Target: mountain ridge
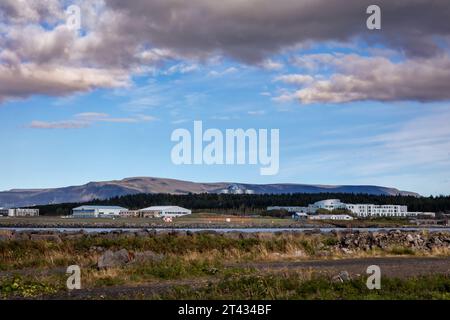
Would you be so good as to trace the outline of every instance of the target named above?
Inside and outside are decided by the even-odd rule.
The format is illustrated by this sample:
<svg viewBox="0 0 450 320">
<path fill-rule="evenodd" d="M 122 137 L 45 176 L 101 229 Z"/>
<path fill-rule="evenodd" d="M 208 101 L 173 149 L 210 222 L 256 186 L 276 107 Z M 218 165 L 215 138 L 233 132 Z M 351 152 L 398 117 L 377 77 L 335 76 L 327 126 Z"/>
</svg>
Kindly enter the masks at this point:
<svg viewBox="0 0 450 320">
<path fill-rule="evenodd" d="M 378 195 L 402 195 L 421 196 L 416 193 L 408 191 L 402 191 L 395 188 L 372 185 L 323 185 L 286 183 L 264 184 L 256 184 L 229 182 L 219 182 L 207 183 L 187 181 L 167 178 L 145 177 L 131 177 L 120 180 L 89 182 L 82 185 L 57 188 L 29 189 L 16 189 L 0 192 L 0 207 L 17 207 L 74 202 L 86 202 L 95 199 L 107 199 L 118 196 L 145 193 L 167 193 L 172 194 L 205 193 L 252 194 L 312 193 L 364 193 Z"/>
</svg>

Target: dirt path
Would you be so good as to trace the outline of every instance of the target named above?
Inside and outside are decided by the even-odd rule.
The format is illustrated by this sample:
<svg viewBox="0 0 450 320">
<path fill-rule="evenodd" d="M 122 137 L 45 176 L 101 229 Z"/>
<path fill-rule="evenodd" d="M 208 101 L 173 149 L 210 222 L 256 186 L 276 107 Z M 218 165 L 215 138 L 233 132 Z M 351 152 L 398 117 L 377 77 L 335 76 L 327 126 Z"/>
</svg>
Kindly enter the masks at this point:
<svg viewBox="0 0 450 320">
<path fill-rule="evenodd" d="M 437 258 L 421 257 L 383 257 L 381 258 L 366 258 L 350 259 L 328 260 L 304 261 L 276 262 L 235 264 L 229 266 L 240 267 L 246 267 L 255 268 L 264 271 L 294 271 L 309 270 L 326 273 L 335 274 L 341 271 L 347 271 L 350 275 L 361 274 L 366 274 L 367 267 L 371 265 L 379 265 L 383 276 L 400 278 L 439 273 L 442 274 L 450 274 L 450 257 Z"/>
<path fill-rule="evenodd" d="M 69 299 L 72 300 L 108 299 L 133 299 L 141 297 L 145 298 L 164 293 L 177 286 L 188 286 L 192 288 L 198 288 L 206 286 L 210 283 L 219 281 L 219 279 L 209 278 L 203 278 L 199 279 L 193 279 L 171 280 L 161 281 L 135 286 L 116 286 L 106 287 L 75 290 L 71 292 L 61 293 L 47 297 L 43 297 L 42 299 L 65 300 Z"/>
</svg>

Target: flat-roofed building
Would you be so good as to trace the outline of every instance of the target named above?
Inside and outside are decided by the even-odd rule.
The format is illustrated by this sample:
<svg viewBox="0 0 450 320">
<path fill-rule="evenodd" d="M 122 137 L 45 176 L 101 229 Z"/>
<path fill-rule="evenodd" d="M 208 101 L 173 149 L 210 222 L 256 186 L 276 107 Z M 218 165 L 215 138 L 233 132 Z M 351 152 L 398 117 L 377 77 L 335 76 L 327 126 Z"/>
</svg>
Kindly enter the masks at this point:
<svg viewBox="0 0 450 320">
<path fill-rule="evenodd" d="M 385 205 L 363 204 L 345 204 L 346 208 L 359 217 L 407 217 L 408 213 L 407 206 L 399 205 Z"/>
<path fill-rule="evenodd" d="M 153 206 L 139 210 L 142 214 L 143 217 L 177 217 L 182 216 L 189 215 L 193 212 L 191 210 L 177 206 Z"/>
<path fill-rule="evenodd" d="M 120 213 L 129 209 L 118 206 L 103 206 L 87 205 L 83 206 L 77 207 L 72 210 L 72 216 L 76 218 L 91 218 L 116 217 L 120 216 Z"/>
<path fill-rule="evenodd" d="M 7 209 L 1 208 L 0 211 L 0 216 L 19 217 L 30 217 L 39 216 L 39 209 L 23 208 L 19 208 Z"/>
<path fill-rule="evenodd" d="M 329 211 L 338 210 L 348 210 L 352 214 L 360 218 L 383 217 L 399 217 L 403 218 L 417 216 L 434 216 L 434 213 L 430 212 L 408 212 L 408 207 L 404 205 L 394 205 L 388 204 L 384 205 L 366 204 L 350 204 L 341 202 L 339 199 L 329 199 L 320 201 L 308 205 L 308 207 L 268 207 L 267 210 L 286 210 L 292 212 L 302 212 L 310 214 L 315 214 L 320 209 L 325 209 Z"/>
<path fill-rule="evenodd" d="M 301 212 L 295 212 L 292 216 L 293 219 L 296 220 L 307 220 L 309 216 L 307 213 Z"/>
<path fill-rule="evenodd" d="M 120 212 L 120 217 L 131 217 L 136 218 L 141 217 L 141 212 L 138 210 L 125 210 Z"/>
</svg>

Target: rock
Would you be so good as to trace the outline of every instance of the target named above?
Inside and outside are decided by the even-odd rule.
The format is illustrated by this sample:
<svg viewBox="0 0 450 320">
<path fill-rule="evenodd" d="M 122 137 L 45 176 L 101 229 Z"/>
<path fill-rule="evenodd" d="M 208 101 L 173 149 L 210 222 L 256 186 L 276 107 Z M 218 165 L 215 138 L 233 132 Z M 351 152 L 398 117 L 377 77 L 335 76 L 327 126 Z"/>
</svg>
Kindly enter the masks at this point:
<svg viewBox="0 0 450 320">
<path fill-rule="evenodd" d="M 346 282 L 351 280 L 351 278 L 348 272 L 346 271 L 342 271 L 337 275 L 332 278 L 333 283 L 334 282 L 342 282 L 340 283 Z"/>
<path fill-rule="evenodd" d="M 54 234 L 31 234 L 31 235 L 30 239 L 33 241 L 47 241 L 59 243 L 62 243 L 62 241 L 60 237 L 58 235 Z"/>
<path fill-rule="evenodd" d="M 342 280 L 343 282 L 350 281 L 351 279 L 349 273 L 346 271 L 341 271 L 339 274 L 339 276 Z"/>
<path fill-rule="evenodd" d="M 410 234 L 408 234 L 406 238 L 407 241 L 411 243 L 414 242 L 414 237 Z"/>
<path fill-rule="evenodd" d="M 121 250 L 114 252 L 111 250 L 107 250 L 104 254 L 99 257 L 97 265 L 99 269 L 104 269 L 118 267 L 123 266 L 132 260 L 131 259 L 131 258 L 128 251 L 125 249 L 121 249 Z"/>
</svg>

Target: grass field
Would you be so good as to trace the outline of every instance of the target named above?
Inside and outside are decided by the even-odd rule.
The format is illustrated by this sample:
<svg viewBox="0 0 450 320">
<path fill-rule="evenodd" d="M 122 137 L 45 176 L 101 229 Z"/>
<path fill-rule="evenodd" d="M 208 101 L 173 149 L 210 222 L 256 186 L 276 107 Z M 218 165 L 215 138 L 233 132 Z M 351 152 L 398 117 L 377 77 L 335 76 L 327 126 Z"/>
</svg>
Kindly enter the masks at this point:
<svg viewBox="0 0 450 320">
<path fill-rule="evenodd" d="M 336 235 L 324 234 L 261 233 L 256 235 L 201 233 L 190 234 L 178 233 L 150 234 L 146 236 L 124 233 L 118 234 L 66 235 L 56 239 L 38 240 L 0 240 L 0 296 L 4 299 L 40 299 L 44 298 L 81 299 L 299 299 L 423 299 L 449 299 L 450 285 L 450 247 L 442 247 L 434 251 L 388 245 L 384 249 L 376 248 L 349 252 L 340 250 L 338 244 L 340 240 Z M 151 259 L 135 260 L 124 265 L 102 269 L 97 268 L 97 260 L 107 250 L 116 251 L 125 248 L 130 256 L 137 257 L 139 253 L 151 252 Z M 366 267 L 373 264 L 380 265 L 383 271 L 383 291 L 369 291 L 364 285 Z M 66 268 L 71 265 L 79 265 L 82 271 L 82 291 L 68 292 L 66 288 Z M 348 271 L 352 280 L 337 284 L 332 278 L 342 270 Z"/>
<path fill-rule="evenodd" d="M 46 216 L 22 218 L 16 217 L 0 217 L 0 226 L 7 227 L 82 227 L 109 227 L 113 228 L 126 227 L 142 228 L 161 227 L 183 227 L 187 228 L 192 227 L 212 227 L 229 228 L 244 227 L 264 228 L 310 227 L 394 227 L 409 226 L 413 225 L 407 220 L 397 219 L 357 220 L 347 222 L 327 221 L 295 221 L 289 217 L 285 218 L 228 215 L 211 213 L 193 213 L 192 215 L 176 218 L 171 222 L 167 223 L 157 218 L 119 218 L 113 219 L 109 218 L 99 219 L 83 219 L 65 218 L 53 216 Z"/>
</svg>

